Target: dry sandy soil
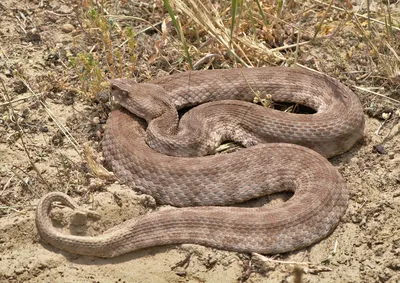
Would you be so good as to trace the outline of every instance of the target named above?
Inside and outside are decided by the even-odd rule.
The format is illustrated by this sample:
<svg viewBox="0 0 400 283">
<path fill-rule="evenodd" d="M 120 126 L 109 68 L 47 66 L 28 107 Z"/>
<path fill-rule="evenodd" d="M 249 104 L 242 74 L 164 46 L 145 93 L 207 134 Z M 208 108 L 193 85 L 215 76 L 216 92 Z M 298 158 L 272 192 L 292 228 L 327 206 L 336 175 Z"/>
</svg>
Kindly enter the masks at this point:
<svg viewBox="0 0 400 283">
<path fill-rule="evenodd" d="M 108 78 L 119 76 L 135 77 L 139 82 L 161 75 L 187 70 L 187 63 L 179 40 L 171 25 L 167 23 L 162 36 L 151 24 L 161 30 L 161 22 L 169 16 L 159 1 L 112 1 L 106 5 L 108 14 L 115 15 L 107 25 L 115 24 L 111 38 L 88 13 L 94 6 L 88 1 L 34 0 L 30 1 L 2 0 L 0 4 L 0 72 L 1 84 L 0 111 L 0 282 L 379 282 L 400 282 L 400 130 L 399 123 L 400 77 L 399 46 L 400 38 L 399 3 L 391 0 L 392 32 L 388 31 L 383 23 L 388 12 L 382 1 L 371 1 L 371 14 L 374 20 L 369 28 L 366 18 L 312 1 L 286 1 L 283 12 L 276 17 L 274 1 L 263 1 L 266 15 L 272 25 L 259 31 L 265 45 L 271 49 L 309 40 L 322 20 L 320 34 L 323 38 L 296 48 L 282 48 L 278 56 L 255 56 L 249 46 L 244 49 L 253 65 L 290 65 L 297 63 L 336 77 L 355 91 L 364 106 L 366 122 L 365 138 L 350 151 L 330 160 L 347 181 L 351 197 L 344 219 L 329 237 L 306 249 L 262 259 L 258 255 L 241 254 L 195 245 L 181 245 L 149 248 L 112 259 L 103 259 L 74 255 L 57 250 L 41 240 L 35 227 L 34 210 L 39 198 L 50 191 L 65 191 L 84 207 L 94 209 L 103 216 L 100 221 L 89 221 L 82 227 L 69 226 L 71 210 L 63 208 L 54 208 L 52 214 L 55 225 L 67 233 L 99 234 L 122 221 L 158 209 L 152 197 L 138 194 L 117 182 L 105 182 L 88 163 L 83 144 L 101 153 L 101 139 L 110 106 L 106 83 Z M 188 18 L 182 15 L 183 28 L 189 41 L 194 63 L 208 53 L 220 55 L 200 63 L 197 68 L 227 68 L 240 66 L 231 55 L 199 27 L 196 42 Z M 366 8 L 357 5 L 360 1 L 334 1 L 334 5 L 366 16 Z M 137 34 L 134 41 L 123 42 L 131 37 L 123 29 L 130 25 Z M 294 33 L 296 25 L 301 27 L 301 37 Z M 137 57 L 130 59 L 133 48 Z M 94 76 L 97 69 L 101 75 Z"/>
</svg>

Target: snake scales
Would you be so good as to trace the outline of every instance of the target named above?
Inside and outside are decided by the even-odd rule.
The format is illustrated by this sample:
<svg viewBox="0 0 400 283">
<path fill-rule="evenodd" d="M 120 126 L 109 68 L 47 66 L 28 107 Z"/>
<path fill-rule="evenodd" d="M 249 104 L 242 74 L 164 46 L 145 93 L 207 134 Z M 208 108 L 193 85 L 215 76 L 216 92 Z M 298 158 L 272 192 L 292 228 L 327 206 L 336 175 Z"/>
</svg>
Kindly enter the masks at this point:
<svg viewBox="0 0 400 283">
<path fill-rule="evenodd" d="M 127 221 L 96 237 L 65 235 L 54 228 L 49 217 L 52 202 L 59 201 L 72 208 L 77 206 L 66 194 L 54 192 L 40 199 L 36 214 L 36 224 L 42 238 L 55 247 L 72 253 L 102 257 L 112 257 L 150 246 L 184 243 L 195 243 L 238 252 L 283 253 L 306 247 L 325 237 L 337 226 L 347 207 L 348 193 L 344 180 L 326 158 L 348 150 L 363 135 L 364 121 L 361 104 L 353 92 L 336 80 L 327 76 L 296 68 L 269 67 L 265 68 L 195 71 L 159 78 L 148 84 L 136 84 L 123 78 L 111 81 L 112 94 L 122 107 L 112 112 L 107 122 L 103 143 L 104 157 L 120 180 L 143 193 L 151 195 L 161 204 L 197 207 L 177 208 L 158 211 Z M 267 108 L 252 103 L 255 91 L 261 95 L 270 94 L 274 101 L 299 103 L 315 109 L 316 113 L 311 115 L 291 114 Z M 270 207 L 222 207 L 280 191 L 293 191 L 293 197 L 285 203 Z M 232 140 L 242 143 L 246 148 L 233 153 L 202 156 L 213 152 L 220 142 Z M 200 104 L 184 114 L 180 120 L 177 111 Z"/>
</svg>

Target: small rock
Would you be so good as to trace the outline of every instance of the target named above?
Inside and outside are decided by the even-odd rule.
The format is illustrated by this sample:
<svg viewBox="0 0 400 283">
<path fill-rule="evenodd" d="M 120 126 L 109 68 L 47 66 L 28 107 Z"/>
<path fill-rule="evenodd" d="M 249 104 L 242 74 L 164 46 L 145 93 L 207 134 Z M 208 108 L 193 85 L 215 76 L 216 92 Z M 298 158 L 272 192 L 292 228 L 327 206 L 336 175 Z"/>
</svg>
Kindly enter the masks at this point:
<svg viewBox="0 0 400 283">
<path fill-rule="evenodd" d="M 19 275 L 25 272 L 25 269 L 21 267 L 22 268 L 19 268 L 15 269 L 15 273 L 18 275 Z"/>
<path fill-rule="evenodd" d="M 385 149 L 383 145 L 377 145 L 373 147 L 374 151 L 380 154 L 384 154 L 386 153 Z"/>
<path fill-rule="evenodd" d="M 93 123 L 98 124 L 100 123 L 100 118 L 97 116 L 93 118 Z"/>
<path fill-rule="evenodd" d="M 386 267 L 390 268 L 391 269 L 396 271 L 400 270 L 400 260 L 396 259 L 392 259 L 394 260 L 388 262 L 386 265 Z"/>
<path fill-rule="evenodd" d="M 21 94 L 26 92 L 27 90 L 27 86 L 21 81 L 15 81 L 13 84 L 13 89 L 17 94 Z"/>
<path fill-rule="evenodd" d="M 61 30 L 65 33 L 69 33 L 73 31 L 74 30 L 74 26 L 70 24 L 66 23 L 68 24 L 64 24 L 61 26 Z"/>
<path fill-rule="evenodd" d="M 87 214 L 83 212 L 78 211 L 71 215 L 71 216 L 70 220 L 72 225 L 77 226 L 82 226 L 86 224 L 87 222 Z"/>
<path fill-rule="evenodd" d="M 71 14 L 73 12 L 73 8 L 71 6 L 67 5 L 60 5 L 60 6 L 56 11 L 57 13 L 64 14 Z"/>
<path fill-rule="evenodd" d="M 33 101 L 33 102 L 29 104 L 29 109 L 34 110 L 38 109 L 39 108 L 41 104 L 40 104 L 39 100 L 37 100 Z"/>
<path fill-rule="evenodd" d="M 176 270 L 175 273 L 177 276 L 183 277 L 187 276 L 187 272 L 181 268 L 180 269 L 182 270 Z"/>
<path fill-rule="evenodd" d="M 391 152 L 388 153 L 389 160 L 390 159 L 394 159 L 395 155 L 395 153 L 391 151 Z"/>
<path fill-rule="evenodd" d="M 26 33 L 26 37 L 24 39 L 25 41 L 30 42 L 35 42 L 37 43 L 41 41 L 41 36 L 38 31 L 37 29 L 32 29 Z"/>
<path fill-rule="evenodd" d="M 45 18 L 49 21 L 53 23 L 55 23 L 58 19 L 58 18 L 57 14 L 51 12 L 45 11 Z"/>
<path fill-rule="evenodd" d="M 57 133 L 53 136 L 51 140 L 53 145 L 57 146 L 61 146 L 63 143 L 63 138 L 64 136 L 60 133 L 59 132 Z"/>
<path fill-rule="evenodd" d="M 70 91 L 66 92 L 62 98 L 62 100 L 63 104 L 67 106 L 72 105 L 74 104 L 75 92 L 73 91 Z"/>
<path fill-rule="evenodd" d="M 48 132 L 49 131 L 47 126 L 43 125 L 41 125 L 41 127 L 40 125 L 38 130 L 41 132 Z"/>
<path fill-rule="evenodd" d="M 3 72 L 6 77 L 9 77 L 7 78 L 13 77 L 13 72 L 9 69 L 5 69 L 4 72 Z"/>
<path fill-rule="evenodd" d="M 25 108 L 22 112 L 21 117 L 25 119 L 28 118 L 30 112 L 28 108 Z"/>
</svg>

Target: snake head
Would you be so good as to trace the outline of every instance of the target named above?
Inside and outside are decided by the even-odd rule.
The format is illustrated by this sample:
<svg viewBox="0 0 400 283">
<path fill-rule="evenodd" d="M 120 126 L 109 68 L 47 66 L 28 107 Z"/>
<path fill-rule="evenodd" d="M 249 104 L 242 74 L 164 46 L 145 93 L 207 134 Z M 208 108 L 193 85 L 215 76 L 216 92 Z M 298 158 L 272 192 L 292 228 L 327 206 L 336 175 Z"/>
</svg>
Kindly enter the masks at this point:
<svg viewBox="0 0 400 283">
<path fill-rule="evenodd" d="M 152 120 L 162 115 L 169 107 L 168 103 L 165 101 L 165 92 L 162 87 L 154 84 L 146 83 L 136 83 L 128 79 L 115 79 L 110 81 L 111 92 L 114 102 L 139 117 L 145 119 L 148 123 Z"/>
</svg>

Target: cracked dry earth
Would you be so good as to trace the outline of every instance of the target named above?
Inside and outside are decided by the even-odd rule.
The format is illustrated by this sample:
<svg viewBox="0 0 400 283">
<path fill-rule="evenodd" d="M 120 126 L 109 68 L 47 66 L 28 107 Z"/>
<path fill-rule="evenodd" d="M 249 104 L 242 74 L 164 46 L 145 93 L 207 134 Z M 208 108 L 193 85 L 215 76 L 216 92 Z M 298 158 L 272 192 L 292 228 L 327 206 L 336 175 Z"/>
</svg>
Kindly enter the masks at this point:
<svg viewBox="0 0 400 283">
<path fill-rule="evenodd" d="M 330 236 L 309 248 L 275 257 L 273 261 L 262 262 L 258 256 L 224 251 L 190 244 L 149 248 L 112 259 L 103 259 L 74 255 L 57 250 L 40 240 L 34 221 L 34 210 L 39 198 L 51 189 L 69 192 L 84 208 L 93 208 L 103 216 L 99 221 L 86 220 L 85 215 L 74 214 L 68 209 L 54 208 L 52 214 L 55 226 L 68 233 L 96 235 L 127 219 L 159 209 L 151 197 L 137 194 L 130 189 L 117 183 L 101 185 L 69 141 L 60 132 L 56 122 L 66 126 L 80 145 L 90 140 L 93 148 L 100 150 L 99 140 L 109 107 L 109 102 L 89 103 L 77 96 L 70 86 L 79 83 L 71 71 L 52 57 L 51 45 L 65 51 L 74 45 L 74 35 L 68 31 L 68 23 L 76 24 L 73 18 L 72 1 L 47 1 L 44 7 L 40 1 L 25 1 L 5 0 L 0 3 L 0 75 L 8 92 L 9 100 L 3 94 L 0 104 L 0 282 L 242 282 L 295 282 L 296 270 L 293 264 L 283 264 L 278 261 L 310 263 L 299 265 L 303 271 L 302 282 L 400 282 L 400 127 L 397 118 L 389 120 L 376 135 L 382 123 L 381 113 L 394 112 L 400 106 L 380 98 L 373 99 L 362 93 L 356 92 L 363 104 L 366 122 L 365 139 L 350 151 L 330 160 L 346 180 L 350 193 L 350 201 L 344 219 Z M 321 71 L 333 75 L 334 69 L 329 45 L 310 46 L 307 56 L 315 56 L 315 67 L 326 63 Z M 57 119 L 52 119 L 15 73 L 21 74 Z M 20 14 L 33 15 L 35 30 L 29 21 L 23 22 L 14 20 Z M 11 112 L 12 110 L 23 132 L 24 144 L 18 139 L 20 131 Z M 39 178 L 24 149 L 25 145 L 32 161 L 44 180 Z M 11 106 L 5 101 L 20 99 Z M 144 39 L 152 41 L 152 36 L 144 34 Z M 146 40 L 138 38 L 139 45 Z M 330 54 L 324 58 L 317 54 Z"/>
</svg>

